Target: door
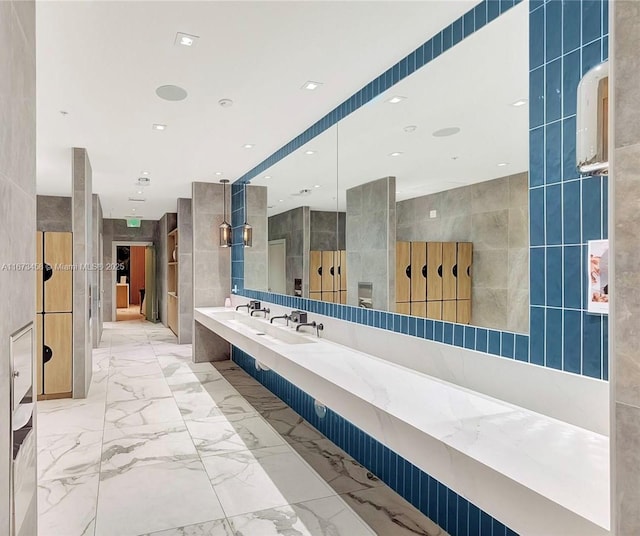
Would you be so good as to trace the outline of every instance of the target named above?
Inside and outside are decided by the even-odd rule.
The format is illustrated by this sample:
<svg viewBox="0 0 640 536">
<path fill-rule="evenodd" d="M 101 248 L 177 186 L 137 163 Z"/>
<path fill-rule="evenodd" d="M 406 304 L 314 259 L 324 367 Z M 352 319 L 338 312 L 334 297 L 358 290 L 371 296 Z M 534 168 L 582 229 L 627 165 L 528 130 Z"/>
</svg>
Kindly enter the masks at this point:
<svg viewBox="0 0 640 536">
<path fill-rule="evenodd" d="M 426 286 L 426 271 L 427 257 L 426 242 L 411 242 L 411 265 L 412 269 L 411 278 L 411 302 L 422 302 L 426 300 L 426 295 L 427 291 Z"/>
<path fill-rule="evenodd" d="M 442 246 L 442 300 L 457 300 L 457 244 L 454 242 L 445 242 Z"/>
<path fill-rule="evenodd" d="M 129 304 L 140 305 L 140 290 L 145 288 L 145 246 L 131 246 L 130 249 L 129 267 L 130 271 L 129 300 Z"/>
<path fill-rule="evenodd" d="M 322 289 L 321 277 L 322 275 L 322 251 L 310 251 L 309 256 L 309 289 L 311 298 L 320 300 L 321 298 L 319 295 Z"/>
<path fill-rule="evenodd" d="M 287 294 L 286 283 L 286 239 L 269 241 L 268 246 L 268 288 L 269 292 L 283 294 Z"/>
<path fill-rule="evenodd" d="M 321 280 L 323 296 L 323 301 L 325 293 L 335 290 L 334 282 L 335 268 L 335 251 L 322 251 L 322 273 Z"/>
<path fill-rule="evenodd" d="M 43 390 L 45 395 L 72 393 L 72 313 L 46 313 L 44 317 L 44 357 L 45 361 L 43 377 L 44 381 Z"/>
<path fill-rule="evenodd" d="M 411 299 L 411 243 L 406 241 L 396 241 L 396 302 L 409 302 Z"/>
<path fill-rule="evenodd" d="M 427 301 L 438 301 L 442 300 L 442 242 L 427 242 Z M 430 316 L 430 318 L 437 318 L 434 316 Z"/>
<path fill-rule="evenodd" d="M 45 232 L 44 237 L 44 261 L 52 270 L 45 273 L 44 294 L 44 312 L 72 312 L 72 280 L 73 272 L 71 268 L 73 254 L 72 233 L 64 232 Z"/>
</svg>

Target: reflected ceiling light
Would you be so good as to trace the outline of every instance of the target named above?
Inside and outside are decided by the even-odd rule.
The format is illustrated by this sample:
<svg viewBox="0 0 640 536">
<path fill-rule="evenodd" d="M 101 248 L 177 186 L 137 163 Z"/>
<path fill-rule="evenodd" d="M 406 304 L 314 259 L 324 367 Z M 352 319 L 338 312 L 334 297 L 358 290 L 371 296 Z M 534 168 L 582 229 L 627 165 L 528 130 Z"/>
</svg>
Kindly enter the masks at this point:
<svg viewBox="0 0 640 536">
<path fill-rule="evenodd" d="M 309 150 L 305 151 L 305 154 L 308 155 L 312 155 L 316 153 L 316 151 L 312 150 Z"/>
<path fill-rule="evenodd" d="M 166 129 L 167 125 L 165 124 L 153 124 L 152 127 L 155 130 L 162 131 Z"/>
<path fill-rule="evenodd" d="M 446 137 L 454 135 L 460 132 L 460 128 L 458 127 L 447 127 L 435 131 L 431 134 L 435 137 Z"/>
<path fill-rule="evenodd" d="M 392 157 L 397 157 L 403 154 L 402 152 L 393 152 L 388 155 Z"/>
<path fill-rule="evenodd" d="M 314 186 L 316 188 L 320 188 L 322 186 L 318 184 Z"/>
<path fill-rule="evenodd" d="M 141 194 L 144 192 L 142 190 L 138 190 L 137 193 L 137 194 Z"/>
<path fill-rule="evenodd" d="M 244 144 L 242 147 L 245 149 L 250 149 L 254 147 L 254 144 Z"/>
<path fill-rule="evenodd" d="M 222 172 L 215 172 L 215 175 L 218 176 L 222 176 Z"/>
<path fill-rule="evenodd" d="M 227 222 L 226 217 L 226 193 L 227 185 L 230 181 L 227 179 L 221 179 L 220 182 L 223 186 L 223 221 L 219 227 L 219 246 L 226 248 L 232 246 L 232 230 L 231 225 Z"/>
<path fill-rule="evenodd" d="M 508 165 L 508 162 L 502 162 L 497 164 L 498 167 L 504 167 Z"/>
<path fill-rule="evenodd" d="M 248 204 L 247 199 L 247 193 L 249 184 L 248 182 L 244 184 L 244 223 L 242 229 L 242 238 L 244 247 L 252 247 L 252 226 L 248 224 L 247 219 Z"/>
<path fill-rule="evenodd" d="M 417 130 L 417 126 L 415 125 L 407 125 L 409 126 L 405 126 L 403 130 L 408 133 L 412 133 L 416 131 Z"/>
<path fill-rule="evenodd" d="M 385 102 L 389 103 L 394 104 L 401 102 L 401 101 L 406 99 L 406 97 L 397 95 L 390 98 Z"/>
<path fill-rule="evenodd" d="M 134 208 L 132 208 L 132 212 L 135 212 L 137 210 Z"/>
<path fill-rule="evenodd" d="M 279 199 L 279 202 L 284 202 L 284 199 Z"/>
<path fill-rule="evenodd" d="M 302 87 L 301 89 L 308 90 L 312 91 L 318 89 L 321 85 L 322 87 L 322 83 L 314 81 L 307 81 Z"/>
<path fill-rule="evenodd" d="M 145 176 L 149 175 L 149 171 L 142 171 L 142 175 L 146 175 Z"/>
<path fill-rule="evenodd" d="M 265 175 L 264 178 L 267 179 L 271 179 L 271 176 L 269 175 Z"/>
<path fill-rule="evenodd" d="M 512 103 L 512 106 L 517 107 L 519 107 L 524 105 L 527 103 L 527 99 L 520 99 Z"/>
<path fill-rule="evenodd" d="M 184 46 L 190 47 L 194 45 L 199 38 L 198 36 L 192 35 L 182 32 L 177 32 L 174 44 Z"/>
</svg>

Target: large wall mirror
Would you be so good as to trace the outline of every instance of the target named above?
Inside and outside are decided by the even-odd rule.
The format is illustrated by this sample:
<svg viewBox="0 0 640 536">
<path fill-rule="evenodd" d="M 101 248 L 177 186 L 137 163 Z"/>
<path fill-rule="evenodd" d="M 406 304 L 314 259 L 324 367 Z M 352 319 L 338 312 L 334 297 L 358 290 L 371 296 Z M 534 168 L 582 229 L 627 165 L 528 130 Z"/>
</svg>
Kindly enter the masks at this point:
<svg viewBox="0 0 640 536">
<path fill-rule="evenodd" d="M 340 251 L 344 252 L 345 236 L 345 213 L 337 213 L 337 135 L 338 127 L 334 125 L 252 180 L 251 185 L 265 186 L 267 190 L 267 237 L 268 281 L 265 288 L 256 288 L 276 293 L 335 302 L 340 302 L 340 287 L 333 282 L 340 280 Z M 245 273 L 253 269 L 245 260 Z"/>
<path fill-rule="evenodd" d="M 268 186 L 268 290 L 277 293 L 523 333 L 528 333 L 529 302 L 528 145 L 528 7 L 523 3 L 467 38 L 252 180 L 252 184 Z"/>
<path fill-rule="evenodd" d="M 528 13 L 526 5 L 518 6 L 411 75 L 339 123 L 339 210 L 346 211 L 347 304 L 523 333 L 528 332 L 529 301 L 528 228 Z"/>
</svg>

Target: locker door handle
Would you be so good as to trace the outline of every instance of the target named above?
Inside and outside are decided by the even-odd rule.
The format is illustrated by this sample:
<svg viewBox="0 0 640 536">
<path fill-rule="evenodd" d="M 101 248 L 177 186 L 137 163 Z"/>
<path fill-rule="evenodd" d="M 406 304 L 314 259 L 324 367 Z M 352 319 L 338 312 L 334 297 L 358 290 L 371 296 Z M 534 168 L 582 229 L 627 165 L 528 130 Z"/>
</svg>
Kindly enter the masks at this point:
<svg viewBox="0 0 640 536">
<path fill-rule="evenodd" d="M 411 278 L 411 265 L 407 265 L 405 272 L 407 277 L 410 278 Z"/>
<path fill-rule="evenodd" d="M 338 266 L 338 270 L 336 271 L 338 271 L 338 275 L 341 275 L 341 266 Z"/>
<path fill-rule="evenodd" d="M 425 279 L 427 278 L 427 265 L 425 264 L 422 268 L 422 274 Z"/>
<path fill-rule="evenodd" d="M 442 266 L 443 265 L 439 265 L 437 272 L 440 277 L 442 277 L 442 271 L 443 273 Z"/>
<path fill-rule="evenodd" d="M 452 269 L 453 276 L 456 277 L 457 277 L 458 273 L 457 264 L 455 264 Z"/>
<path fill-rule="evenodd" d="M 43 363 L 46 363 L 52 359 L 53 355 L 53 353 L 50 347 L 46 345 L 43 345 Z"/>
<path fill-rule="evenodd" d="M 318 267 L 317 271 L 318 275 L 322 276 L 322 266 Z"/>
<path fill-rule="evenodd" d="M 470 278 L 470 266 L 468 266 L 466 270 L 468 278 L 469 276 Z"/>
<path fill-rule="evenodd" d="M 45 263 L 43 265 L 43 281 L 48 281 L 53 275 L 53 270 L 52 268 L 49 264 Z"/>
<path fill-rule="evenodd" d="M 330 275 L 332 276 L 336 275 L 334 273 L 334 268 L 333 265 L 330 269 Z"/>
</svg>

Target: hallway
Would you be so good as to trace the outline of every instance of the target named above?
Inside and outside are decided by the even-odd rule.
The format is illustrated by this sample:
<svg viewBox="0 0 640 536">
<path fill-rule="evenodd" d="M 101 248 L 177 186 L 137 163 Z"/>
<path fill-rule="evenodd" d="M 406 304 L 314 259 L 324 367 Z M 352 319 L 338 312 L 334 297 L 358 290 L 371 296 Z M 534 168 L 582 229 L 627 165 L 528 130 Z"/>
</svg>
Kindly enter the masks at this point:
<svg viewBox="0 0 640 536">
<path fill-rule="evenodd" d="M 177 345 L 174 335 L 166 328 L 142 321 L 106 323 L 100 348 L 94 351 L 93 379 L 88 399 L 38 402 L 39 536 L 156 536 L 297 535 L 443 535 L 440 529 L 299 417 L 282 402 L 231 362 L 192 364 L 191 345 Z"/>
</svg>

